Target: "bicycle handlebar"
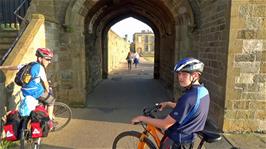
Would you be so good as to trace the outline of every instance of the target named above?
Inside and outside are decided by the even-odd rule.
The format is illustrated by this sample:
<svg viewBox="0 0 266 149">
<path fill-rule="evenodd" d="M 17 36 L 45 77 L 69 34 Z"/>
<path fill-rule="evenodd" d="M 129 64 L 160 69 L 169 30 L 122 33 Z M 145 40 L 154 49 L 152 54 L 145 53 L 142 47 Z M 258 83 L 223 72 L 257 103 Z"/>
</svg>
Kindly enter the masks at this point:
<svg viewBox="0 0 266 149">
<path fill-rule="evenodd" d="M 155 105 L 151 107 L 147 107 L 143 109 L 143 114 L 144 116 L 148 116 L 154 118 L 155 118 L 154 113 L 158 112 L 158 111 L 161 107 L 162 106 L 158 103 L 155 104 Z"/>
<path fill-rule="evenodd" d="M 158 111 L 161 107 L 162 106 L 158 103 L 155 103 L 153 106 L 149 107 L 145 107 L 143 110 L 143 115 L 146 116 L 150 117 L 155 118 L 155 117 L 154 113 L 158 112 Z M 143 124 L 143 122 L 136 122 L 132 124 L 136 125 L 139 124 Z"/>
</svg>

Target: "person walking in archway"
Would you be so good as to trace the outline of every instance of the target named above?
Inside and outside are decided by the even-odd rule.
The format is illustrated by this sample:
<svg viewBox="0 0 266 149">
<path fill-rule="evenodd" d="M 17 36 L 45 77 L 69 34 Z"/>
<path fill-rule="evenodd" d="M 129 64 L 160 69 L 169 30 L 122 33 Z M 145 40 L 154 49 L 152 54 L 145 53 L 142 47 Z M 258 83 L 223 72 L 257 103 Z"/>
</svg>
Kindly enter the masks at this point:
<svg viewBox="0 0 266 149">
<path fill-rule="evenodd" d="M 132 69 L 133 55 L 131 51 L 129 51 L 126 58 L 128 65 L 128 70 L 131 70 Z"/>
<path fill-rule="evenodd" d="M 140 57 L 137 51 L 134 51 L 133 58 L 133 63 L 135 66 L 136 69 L 137 67 L 137 66 L 139 63 L 139 59 Z"/>
</svg>

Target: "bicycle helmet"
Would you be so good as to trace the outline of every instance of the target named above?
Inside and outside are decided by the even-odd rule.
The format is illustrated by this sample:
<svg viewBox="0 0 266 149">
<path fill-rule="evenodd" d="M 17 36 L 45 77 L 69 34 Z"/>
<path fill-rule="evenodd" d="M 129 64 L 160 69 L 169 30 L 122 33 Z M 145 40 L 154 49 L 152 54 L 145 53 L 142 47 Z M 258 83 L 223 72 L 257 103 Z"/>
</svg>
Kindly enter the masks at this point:
<svg viewBox="0 0 266 149">
<path fill-rule="evenodd" d="M 34 54 L 38 57 L 47 58 L 51 59 L 53 56 L 53 51 L 51 49 L 45 48 L 39 48 L 36 50 L 36 54 Z"/>
<path fill-rule="evenodd" d="M 190 73 L 193 72 L 198 72 L 202 73 L 204 68 L 204 64 L 200 61 L 194 58 L 185 58 L 181 60 L 175 65 L 174 70 L 176 72 L 178 72 L 182 71 Z"/>
</svg>

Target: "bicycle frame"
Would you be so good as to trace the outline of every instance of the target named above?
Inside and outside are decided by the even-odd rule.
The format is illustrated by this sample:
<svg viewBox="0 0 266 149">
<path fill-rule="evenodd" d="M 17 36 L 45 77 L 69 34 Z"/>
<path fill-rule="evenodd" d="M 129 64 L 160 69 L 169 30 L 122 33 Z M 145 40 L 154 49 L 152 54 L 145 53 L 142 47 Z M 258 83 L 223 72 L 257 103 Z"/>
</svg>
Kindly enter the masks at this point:
<svg viewBox="0 0 266 149">
<path fill-rule="evenodd" d="M 138 149 L 143 149 L 145 144 L 142 140 L 144 140 L 144 138 L 148 138 L 149 134 L 151 135 L 156 144 L 158 148 L 160 147 L 160 143 L 161 139 L 159 138 L 158 134 L 164 135 L 164 133 L 159 129 L 150 124 L 147 124 L 146 128 L 144 125 L 146 125 L 142 123 L 142 125 L 144 129 L 144 130 L 141 135 L 139 144 L 138 145 Z"/>
</svg>

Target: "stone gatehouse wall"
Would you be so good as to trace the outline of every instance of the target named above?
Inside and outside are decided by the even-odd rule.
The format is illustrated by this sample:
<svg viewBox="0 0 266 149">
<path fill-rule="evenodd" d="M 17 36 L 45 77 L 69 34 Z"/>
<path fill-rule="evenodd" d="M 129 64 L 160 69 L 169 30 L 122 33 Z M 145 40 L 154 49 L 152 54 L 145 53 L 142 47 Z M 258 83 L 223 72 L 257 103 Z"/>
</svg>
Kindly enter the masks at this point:
<svg viewBox="0 0 266 149">
<path fill-rule="evenodd" d="M 48 72 L 48 78 L 50 78 L 55 85 L 55 93 L 57 100 L 76 106 L 83 105 L 86 103 L 86 94 L 92 91 L 95 86 L 102 80 L 101 73 L 102 63 L 102 59 L 99 54 L 102 53 L 96 49 L 91 49 L 91 51 L 85 51 L 85 41 L 87 40 L 92 45 L 95 39 L 86 39 L 85 38 L 84 33 L 84 14 L 78 10 L 80 8 L 73 8 L 72 5 L 77 1 L 69 0 L 59 1 L 47 0 L 45 1 L 33 0 L 27 14 L 27 18 L 30 18 L 30 14 L 37 13 L 43 14 L 45 17 L 45 27 L 46 43 L 47 47 L 51 48 L 56 52 L 53 62 L 49 67 Z M 127 43 L 110 33 L 109 39 L 116 43 L 117 48 L 115 49 L 111 42 L 110 45 L 110 54 L 108 58 L 109 68 L 110 71 L 120 63 L 120 60 L 124 60 L 126 56 L 125 52 L 129 47 L 129 43 Z M 73 9 L 73 11 L 80 15 L 80 18 L 71 18 L 72 14 L 66 14 L 66 10 Z M 83 5 L 82 0 L 79 5 Z M 70 24 L 66 24 L 67 21 Z M 116 53 L 113 52 L 116 50 Z"/>
<path fill-rule="evenodd" d="M 225 111 L 224 131 L 256 131 L 260 132 L 266 130 L 266 57 L 266 5 L 265 1 L 261 0 L 247 1 L 249 0 L 233 0 L 231 8 L 230 33 L 229 39 L 230 39 L 229 45 L 227 78 Z"/>
<path fill-rule="evenodd" d="M 177 33 L 176 50 L 176 54 L 177 60 L 186 57 L 194 57 L 204 62 L 205 66 L 201 81 L 208 89 L 210 94 L 211 100 L 208 119 L 218 128 L 222 128 L 224 117 L 223 118 L 224 113 L 225 91 L 226 79 L 228 44 L 229 21 L 230 5 L 229 0 L 211 0 L 197 1 L 198 0 L 191 2 L 191 7 L 194 12 L 194 25 L 191 25 L 193 22 L 188 23 L 184 23 L 180 25 L 176 26 Z M 178 87 L 178 83 L 176 82 L 176 87 Z M 180 91 L 175 94 L 181 94 Z M 179 20 L 183 18 L 179 18 Z"/>
</svg>

